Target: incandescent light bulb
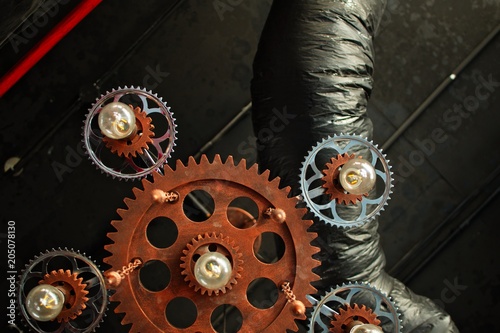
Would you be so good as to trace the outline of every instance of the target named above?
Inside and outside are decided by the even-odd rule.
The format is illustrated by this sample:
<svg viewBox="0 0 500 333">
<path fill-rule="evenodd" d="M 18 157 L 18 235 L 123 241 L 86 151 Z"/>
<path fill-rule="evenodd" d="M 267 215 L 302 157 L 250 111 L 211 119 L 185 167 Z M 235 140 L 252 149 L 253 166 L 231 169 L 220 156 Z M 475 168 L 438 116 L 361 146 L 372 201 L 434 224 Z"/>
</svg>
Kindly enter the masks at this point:
<svg viewBox="0 0 500 333">
<path fill-rule="evenodd" d="M 132 135 L 136 129 L 136 118 L 133 110 L 129 105 L 119 102 L 112 102 L 103 107 L 98 116 L 98 123 L 102 133 L 107 137 L 113 139 L 125 139 Z"/>
<path fill-rule="evenodd" d="M 44 322 L 55 319 L 62 311 L 65 300 L 63 292 L 54 286 L 47 284 L 41 284 L 32 289 L 28 294 L 26 298 L 26 309 L 29 315 L 35 320 Z"/>
<path fill-rule="evenodd" d="M 230 280 L 232 272 L 232 267 L 230 262 L 223 254 L 216 252 L 211 252 L 201 255 L 200 257 L 196 262 L 194 269 L 194 275 L 198 283 L 202 286 L 210 290 L 216 290 L 225 286 Z"/>
<path fill-rule="evenodd" d="M 370 324 L 364 324 L 360 325 L 357 325 L 353 327 L 349 333 L 383 333 L 383 330 L 378 326 Z"/>
<path fill-rule="evenodd" d="M 365 194 L 374 188 L 376 180 L 376 173 L 374 167 L 367 160 L 360 158 L 354 158 L 345 163 L 340 171 L 339 176 L 340 184 L 348 193 L 358 195 Z"/>
</svg>

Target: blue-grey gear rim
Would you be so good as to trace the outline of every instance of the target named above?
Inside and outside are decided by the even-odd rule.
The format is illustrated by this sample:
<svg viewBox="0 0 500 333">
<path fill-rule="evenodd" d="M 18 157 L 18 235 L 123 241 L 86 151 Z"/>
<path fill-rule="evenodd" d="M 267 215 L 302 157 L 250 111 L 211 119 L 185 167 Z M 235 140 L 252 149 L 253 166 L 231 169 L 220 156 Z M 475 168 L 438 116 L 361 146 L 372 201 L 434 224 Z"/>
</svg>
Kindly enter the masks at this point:
<svg viewBox="0 0 500 333">
<path fill-rule="evenodd" d="M 341 134 L 325 138 L 309 151 L 301 167 L 299 184 L 302 198 L 308 208 L 320 221 L 333 226 L 348 228 L 360 226 L 370 221 L 382 212 L 392 192 L 392 171 L 386 156 L 373 142 L 359 136 Z M 326 189 L 322 187 L 323 170 L 327 168 L 325 164 L 330 162 L 330 158 L 344 153 L 355 154 L 368 160 L 375 168 L 378 186 L 359 202 L 351 205 L 340 204 L 325 194 Z M 324 159 L 318 166 L 318 160 Z"/>
<path fill-rule="evenodd" d="M 93 164 L 104 173 L 112 177 L 127 180 L 131 180 L 143 178 L 155 171 L 161 172 L 163 167 L 174 150 L 176 134 L 175 118 L 166 103 L 157 94 L 140 87 L 126 87 L 113 90 L 96 99 L 84 121 L 83 132 L 83 141 L 85 150 Z M 97 122 L 98 115 L 104 104 L 111 102 L 122 101 L 129 104 L 124 99 L 133 99 L 147 116 L 152 118 L 152 123 L 155 127 L 155 132 L 153 143 L 148 145 L 148 149 L 143 149 L 143 154 L 137 154 L 137 157 L 129 158 L 114 156 L 103 141 L 103 137 L 99 129 Z M 161 134 L 155 133 L 160 129 L 165 127 L 165 132 Z"/>
<path fill-rule="evenodd" d="M 308 333 L 328 333 L 331 325 L 331 321 L 338 312 L 339 308 L 347 304 L 351 305 L 356 304 L 360 306 L 364 305 L 375 313 L 380 321 L 384 333 L 401 333 L 403 329 L 401 315 L 397 306 L 390 297 L 381 291 L 367 283 L 349 282 L 337 286 L 317 301 L 313 296 L 308 296 L 308 298 L 314 306 L 309 318 Z"/>
<path fill-rule="evenodd" d="M 41 253 L 29 262 L 19 276 L 17 295 L 17 305 L 22 324 L 27 327 L 30 331 L 40 333 L 87 333 L 94 332 L 99 326 L 106 315 L 107 308 L 109 303 L 109 297 L 104 278 L 99 266 L 88 256 L 72 249 L 63 248 L 59 248 Z M 25 307 L 25 300 L 27 295 L 32 288 L 38 285 L 38 281 L 42 280 L 45 275 L 58 268 L 69 269 L 83 279 L 82 283 L 86 284 L 86 288 L 89 292 L 88 297 L 87 306 L 80 315 L 76 318 L 67 322 L 63 322 L 59 323 L 55 320 L 50 322 L 39 322 L 30 317 Z M 62 263 L 67 267 L 51 267 L 54 265 Z M 50 263 L 51 260 L 58 260 L 55 264 Z"/>
</svg>

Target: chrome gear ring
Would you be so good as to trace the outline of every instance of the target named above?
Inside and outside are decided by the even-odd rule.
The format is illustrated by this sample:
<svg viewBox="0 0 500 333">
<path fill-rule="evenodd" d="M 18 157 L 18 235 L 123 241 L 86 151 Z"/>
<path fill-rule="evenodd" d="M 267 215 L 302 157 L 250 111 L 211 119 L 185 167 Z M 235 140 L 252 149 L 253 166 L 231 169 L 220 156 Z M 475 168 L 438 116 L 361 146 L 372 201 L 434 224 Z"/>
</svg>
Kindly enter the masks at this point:
<svg viewBox="0 0 500 333">
<path fill-rule="evenodd" d="M 371 220 L 381 212 L 389 199 L 392 192 L 392 171 L 385 154 L 375 145 L 370 141 L 358 136 L 346 135 L 340 135 L 326 138 L 313 147 L 302 164 L 299 182 L 303 200 L 311 212 L 322 221 L 328 224 L 346 228 L 359 226 Z M 356 204 L 348 206 L 331 199 L 326 194 L 322 179 L 324 175 L 323 171 L 331 158 L 347 153 L 362 157 L 369 161 L 375 169 L 377 177 L 377 188 Z"/>
<path fill-rule="evenodd" d="M 84 145 L 89 158 L 103 173 L 126 180 L 145 177 L 155 171 L 161 169 L 171 155 L 175 146 L 176 132 L 173 114 L 162 99 L 152 92 L 142 88 L 132 86 L 115 89 L 99 97 L 89 110 L 83 128 Z M 122 157 L 116 155 L 107 147 L 99 128 L 97 118 L 104 105 L 118 101 L 127 104 L 131 104 L 135 107 L 139 106 L 146 117 L 152 118 L 152 124 L 155 128 L 152 140 L 142 152 L 136 156 Z"/>
<path fill-rule="evenodd" d="M 40 333 L 85 333 L 94 332 L 99 326 L 104 316 L 108 303 L 108 294 L 103 276 L 98 266 L 89 258 L 82 254 L 66 249 L 51 250 L 37 256 L 27 264 L 25 269 L 21 273 L 19 281 L 18 296 L 18 306 L 21 317 L 26 326 L 32 331 Z M 45 276 L 53 271 L 61 268 L 68 269 L 77 277 L 82 279 L 81 283 L 86 285 L 84 290 L 88 291 L 86 303 L 86 308 L 82 309 L 82 313 L 77 316 L 66 321 L 59 322 L 55 320 L 48 322 L 40 322 L 35 320 L 29 315 L 25 306 L 26 302 L 26 297 L 31 289 L 33 289 Z M 67 267 L 58 267 L 62 265 Z"/>
<path fill-rule="evenodd" d="M 309 324 L 309 333 L 325 332 L 329 332 L 333 318 L 339 314 L 341 308 L 346 305 L 353 306 L 356 304 L 360 306 L 364 305 L 366 308 L 371 309 L 381 323 L 380 325 L 385 333 L 401 333 L 402 329 L 402 324 L 401 315 L 398 308 L 391 298 L 387 296 L 382 292 L 366 283 L 360 283 L 354 282 L 335 287 L 318 301 L 309 296 L 309 299 L 314 305 Z"/>
</svg>

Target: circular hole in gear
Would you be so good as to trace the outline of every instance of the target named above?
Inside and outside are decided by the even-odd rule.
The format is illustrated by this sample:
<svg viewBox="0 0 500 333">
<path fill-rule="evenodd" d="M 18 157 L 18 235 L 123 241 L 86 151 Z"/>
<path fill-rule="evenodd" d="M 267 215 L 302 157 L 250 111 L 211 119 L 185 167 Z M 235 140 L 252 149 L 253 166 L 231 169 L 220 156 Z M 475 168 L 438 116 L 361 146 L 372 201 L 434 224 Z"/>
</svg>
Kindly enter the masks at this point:
<svg viewBox="0 0 500 333">
<path fill-rule="evenodd" d="M 212 313 L 211 318 L 211 324 L 214 330 L 218 333 L 234 333 L 238 332 L 241 328 L 243 323 L 243 317 L 241 311 L 236 307 L 232 305 L 228 304 L 222 304 L 217 307 Z"/>
<path fill-rule="evenodd" d="M 167 248 L 174 244 L 177 239 L 178 235 L 178 229 L 176 224 L 170 219 L 166 217 L 161 216 L 155 218 L 149 222 L 146 231 L 146 235 L 149 242 L 154 246 L 158 248 Z"/>
<path fill-rule="evenodd" d="M 37 276 L 33 276 L 25 280 L 25 281 L 23 285 L 23 294 L 25 298 L 31 290 L 35 287 L 39 285 L 39 280 L 40 282 L 41 278 Z"/>
<path fill-rule="evenodd" d="M 279 290 L 273 281 L 267 278 L 259 278 L 252 281 L 249 285 L 247 289 L 247 298 L 250 303 L 255 307 L 259 309 L 267 309 L 273 306 L 277 302 L 279 295 Z"/>
<path fill-rule="evenodd" d="M 56 320 L 52 320 L 54 321 L 48 321 L 44 322 L 36 321 L 36 326 L 37 324 L 38 328 L 42 330 L 42 332 L 60 332 L 61 327 L 63 324 L 64 323 L 60 323 Z"/>
<path fill-rule="evenodd" d="M 171 325 L 177 328 L 187 328 L 191 326 L 196 320 L 198 315 L 196 306 L 193 301 L 187 298 L 182 297 L 178 297 L 171 300 L 168 304 L 166 308 L 166 318 Z"/>
<path fill-rule="evenodd" d="M 47 266 L 47 273 L 49 273 L 53 271 L 57 271 L 61 269 L 65 271 L 68 270 L 73 271 L 73 264 L 70 258 L 67 257 L 63 255 L 57 255 L 49 259 Z"/>
<path fill-rule="evenodd" d="M 166 117 L 161 113 L 155 112 L 153 112 L 148 115 L 152 120 L 152 122 L 151 122 L 154 126 L 153 133 L 154 131 L 154 137 L 157 138 L 164 136 L 169 129 L 169 124 Z"/>
<path fill-rule="evenodd" d="M 232 200 L 228 207 L 227 213 L 227 217 L 230 223 L 237 228 L 242 229 L 246 229 L 254 226 L 259 216 L 259 209 L 257 204 L 251 199 L 247 197 L 239 197 L 233 200 Z"/>
<path fill-rule="evenodd" d="M 269 264 L 274 263 L 280 260 L 283 256 L 285 252 L 285 244 L 282 238 L 278 234 L 271 232 L 265 232 L 261 234 L 261 236 L 256 238 L 254 242 L 254 250 L 256 258 L 261 262 Z"/>
<path fill-rule="evenodd" d="M 91 307 L 87 307 L 87 308 L 83 310 L 81 314 L 71 321 L 71 326 L 80 330 L 84 330 L 89 327 L 92 323 L 95 315 Z"/>
<path fill-rule="evenodd" d="M 170 271 L 167 265 L 161 261 L 157 260 L 152 260 L 147 262 L 140 268 L 139 275 L 139 279 L 143 287 L 148 290 L 152 292 L 157 292 L 165 289 L 168 285 L 170 281 L 171 275 Z"/>
<path fill-rule="evenodd" d="M 185 198 L 183 202 L 183 210 L 186 216 L 191 220 L 195 222 L 202 222 L 207 220 L 213 213 L 215 208 L 215 204 L 214 200 L 211 195 L 207 192 L 203 190 L 194 190 L 188 194 Z"/>
</svg>

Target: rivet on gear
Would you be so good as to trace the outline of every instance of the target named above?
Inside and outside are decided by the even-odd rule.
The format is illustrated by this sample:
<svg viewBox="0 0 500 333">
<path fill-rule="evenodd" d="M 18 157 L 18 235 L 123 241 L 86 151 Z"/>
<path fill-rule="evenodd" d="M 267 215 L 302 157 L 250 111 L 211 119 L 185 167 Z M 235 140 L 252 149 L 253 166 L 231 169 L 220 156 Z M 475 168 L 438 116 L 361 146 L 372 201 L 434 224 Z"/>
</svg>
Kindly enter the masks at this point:
<svg viewBox="0 0 500 333">
<path fill-rule="evenodd" d="M 206 292 L 210 296 L 214 294 L 219 296 L 219 292 L 226 293 L 226 291 L 232 289 L 232 285 L 237 284 L 237 279 L 241 277 L 241 274 L 243 261 L 241 259 L 242 255 L 233 241 L 229 237 L 225 237 L 222 233 L 218 235 L 214 233 L 210 234 L 207 233 L 203 236 L 199 235 L 187 244 L 187 248 L 183 252 L 184 256 L 181 257 L 182 264 L 180 266 L 184 270 L 180 273 L 185 276 L 185 281 L 188 282 L 190 287 L 194 287 L 194 291 L 200 291 L 203 296 Z M 202 255 L 215 252 L 223 255 L 228 259 L 231 265 L 231 269 L 230 276 L 227 283 L 223 286 L 215 290 L 206 288 L 197 281 L 194 270 L 195 263 Z"/>
<path fill-rule="evenodd" d="M 150 117 L 147 117 L 146 113 L 142 111 L 140 107 L 135 107 L 128 105 L 133 109 L 136 119 L 136 129 L 132 136 L 128 138 L 120 140 L 113 139 L 103 136 L 103 141 L 111 151 L 119 156 L 123 156 L 127 158 L 131 156 L 135 157 L 139 154 L 143 154 L 143 149 L 148 149 L 148 144 L 153 143 L 152 137 L 154 136 L 154 125 L 151 124 L 152 120 Z"/>
<path fill-rule="evenodd" d="M 357 325 L 368 324 L 378 326 L 382 323 L 377 317 L 377 315 L 370 309 L 363 305 L 360 308 L 357 303 L 352 306 L 346 303 L 345 308 L 340 308 L 339 313 L 334 315 L 331 324 L 330 332 L 335 333 L 349 333 L 353 327 Z"/>
<path fill-rule="evenodd" d="M 323 174 L 326 175 L 321 179 L 325 182 L 322 186 L 326 189 L 326 194 L 330 195 L 331 200 L 336 200 L 338 204 L 354 204 L 358 201 L 362 200 L 363 196 L 367 196 L 368 192 L 362 195 L 358 195 L 347 193 L 342 187 L 339 181 L 340 168 L 346 163 L 350 160 L 357 157 L 353 154 L 349 155 L 348 153 L 344 153 L 343 155 L 339 154 L 335 157 L 332 157 L 329 163 L 326 164 L 327 169 L 323 170 Z"/>
<path fill-rule="evenodd" d="M 39 281 L 39 284 L 49 284 L 57 288 L 63 292 L 65 300 L 65 304 L 61 312 L 57 318 L 57 322 L 68 322 L 68 321 L 76 318 L 86 307 L 86 303 L 89 299 L 85 296 L 89 293 L 85 289 L 87 285 L 82 283 L 83 279 L 77 277 L 77 273 L 72 274 L 70 270 L 65 270 L 60 269 L 57 271 L 53 271 L 45 275 L 43 279 Z"/>
</svg>

